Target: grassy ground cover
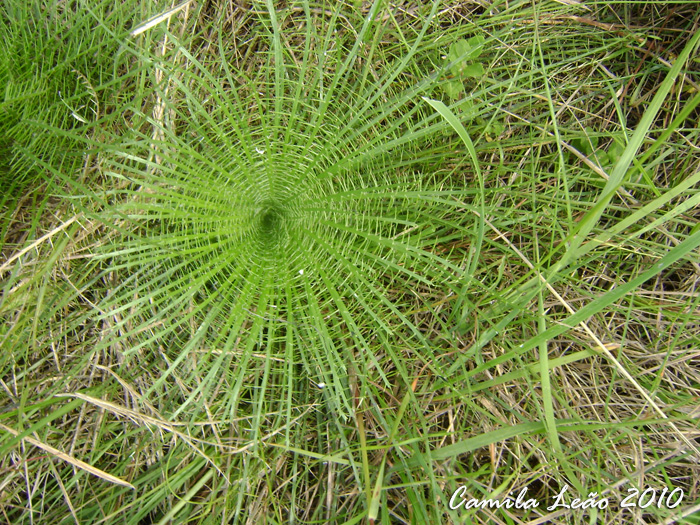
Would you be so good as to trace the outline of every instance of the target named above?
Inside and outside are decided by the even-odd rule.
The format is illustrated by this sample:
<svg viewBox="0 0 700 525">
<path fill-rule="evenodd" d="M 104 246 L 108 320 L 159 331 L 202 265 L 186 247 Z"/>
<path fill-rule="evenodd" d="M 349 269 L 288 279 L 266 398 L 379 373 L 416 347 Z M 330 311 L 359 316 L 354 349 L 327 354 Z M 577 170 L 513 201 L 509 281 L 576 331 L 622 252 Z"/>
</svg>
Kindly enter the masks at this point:
<svg viewBox="0 0 700 525">
<path fill-rule="evenodd" d="M 0 203 L 0 517 L 9 523 L 698 523 L 700 487 L 699 221 L 699 4 L 655 2 L 390 2 L 75 1 L 7 0 L 0 8 Z"/>
</svg>

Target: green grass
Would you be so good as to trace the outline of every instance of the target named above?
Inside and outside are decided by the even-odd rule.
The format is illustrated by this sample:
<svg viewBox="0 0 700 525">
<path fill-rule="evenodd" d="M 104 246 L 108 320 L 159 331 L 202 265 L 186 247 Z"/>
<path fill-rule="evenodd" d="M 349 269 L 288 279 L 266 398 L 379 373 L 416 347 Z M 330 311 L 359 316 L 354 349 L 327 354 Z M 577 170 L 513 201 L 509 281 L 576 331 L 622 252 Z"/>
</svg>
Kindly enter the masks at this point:
<svg viewBox="0 0 700 525">
<path fill-rule="evenodd" d="M 0 330 L 0 514 L 10 523 L 676 523 L 698 523 L 698 306 L 699 71 L 697 4 L 513 2 L 431 4 L 226 2 L 55 2 L 9 0 L 0 10 L 0 83 L 5 85 L 0 124 L 2 208 Z M 452 509 L 448 503 L 459 486 L 466 500 L 515 496 L 523 489 L 541 504 L 534 509 Z M 679 507 L 619 508 L 630 488 L 685 491 Z M 596 492 L 610 501 L 606 509 L 547 509 L 565 485 L 570 500 Z"/>
</svg>

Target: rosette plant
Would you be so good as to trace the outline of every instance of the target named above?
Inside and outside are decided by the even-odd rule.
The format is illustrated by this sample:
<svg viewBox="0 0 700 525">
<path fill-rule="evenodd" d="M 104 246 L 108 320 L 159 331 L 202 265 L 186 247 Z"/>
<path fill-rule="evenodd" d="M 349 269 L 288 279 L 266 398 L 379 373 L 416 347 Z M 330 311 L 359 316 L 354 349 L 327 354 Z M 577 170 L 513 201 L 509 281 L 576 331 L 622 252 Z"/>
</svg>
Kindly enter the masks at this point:
<svg viewBox="0 0 700 525">
<path fill-rule="evenodd" d="M 151 389 L 165 388 L 180 399 L 174 417 L 207 418 L 203 399 L 217 400 L 217 411 L 234 418 L 247 417 L 247 439 L 260 440 L 274 413 L 275 424 L 290 425 L 298 407 L 317 401 L 335 424 L 347 422 L 367 393 L 364 386 L 370 380 L 388 389 L 409 387 L 419 369 L 435 370 L 436 356 L 451 337 L 448 329 L 436 340 L 428 319 L 463 279 L 465 230 L 476 231 L 477 217 L 464 211 L 479 200 L 478 183 L 456 176 L 446 157 L 456 145 L 438 114 L 420 98 L 435 88 L 440 70 L 428 62 L 415 65 L 432 44 L 425 34 L 435 31 L 436 4 L 415 21 L 397 21 L 378 4 L 346 15 L 338 9 L 325 11 L 306 5 L 282 10 L 260 4 L 244 22 L 254 43 L 244 69 L 221 21 L 198 45 L 214 47 L 209 55 L 183 45 L 177 35 L 154 29 L 129 44 L 144 63 L 143 51 L 161 43 L 164 51 L 149 55 L 152 107 L 142 100 L 132 102 L 131 128 L 107 147 L 100 167 L 109 190 L 100 196 L 106 204 L 97 216 L 114 231 L 93 257 L 113 283 L 99 305 L 109 329 L 99 347 L 120 349 L 124 359 L 158 359 L 164 370 Z M 187 393 L 171 388 L 176 377 L 193 387 Z M 270 386 L 285 385 L 285 396 L 270 395 Z M 371 396 L 362 402 L 377 406 Z"/>
</svg>

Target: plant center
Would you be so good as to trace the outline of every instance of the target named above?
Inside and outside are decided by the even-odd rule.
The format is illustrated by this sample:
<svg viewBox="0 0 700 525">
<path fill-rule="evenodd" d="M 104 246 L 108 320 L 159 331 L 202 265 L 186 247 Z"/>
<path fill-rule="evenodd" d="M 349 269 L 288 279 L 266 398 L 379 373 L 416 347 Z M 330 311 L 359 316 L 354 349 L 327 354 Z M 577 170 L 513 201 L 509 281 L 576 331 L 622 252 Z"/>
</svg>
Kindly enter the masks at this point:
<svg viewBox="0 0 700 525">
<path fill-rule="evenodd" d="M 276 203 L 265 203 L 256 215 L 255 223 L 258 239 L 265 250 L 276 249 L 282 248 L 286 243 L 287 238 L 286 209 L 282 206 Z"/>
<path fill-rule="evenodd" d="M 260 219 L 260 227 L 263 234 L 268 235 L 273 235 L 281 226 L 282 218 L 280 212 L 274 208 L 266 208 L 261 211 Z"/>
</svg>

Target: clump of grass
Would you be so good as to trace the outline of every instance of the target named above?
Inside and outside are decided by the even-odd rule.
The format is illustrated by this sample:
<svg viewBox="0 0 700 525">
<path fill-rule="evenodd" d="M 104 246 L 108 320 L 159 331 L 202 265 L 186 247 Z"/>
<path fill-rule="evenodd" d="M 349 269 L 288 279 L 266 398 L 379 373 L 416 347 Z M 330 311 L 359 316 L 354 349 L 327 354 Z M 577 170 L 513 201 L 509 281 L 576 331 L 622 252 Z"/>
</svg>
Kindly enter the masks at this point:
<svg viewBox="0 0 700 525">
<path fill-rule="evenodd" d="M 113 11 L 107 3 L 44 14 L 47 25 L 63 19 L 77 57 L 93 57 L 100 67 L 78 75 L 74 90 L 51 103 L 64 111 L 48 123 L 52 110 L 19 104 L 51 92 L 27 82 L 5 106 L 36 114 L 55 138 L 23 143 L 21 120 L 10 122 L 9 145 L 23 154 L 5 168 L 12 174 L 25 161 L 54 195 L 35 211 L 22 210 L 32 228 L 6 217 L 6 231 L 22 230 L 27 239 L 7 243 L 1 314 L 7 322 L 2 332 L 2 455 L 8 476 L 2 496 L 7 520 L 122 520 L 129 523 L 236 521 L 471 522 L 553 520 L 575 523 L 590 519 L 587 511 L 449 509 L 450 495 L 463 485 L 469 498 L 496 498 L 528 487 L 529 496 L 548 501 L 566 485 L 583 497 L 593 491 L 615 497 L 641 475 L 653 486 L 682 486 L 692 502 L 696 379 L 692 369 L 698 236 L 693 219 L 698 158 L 689 147 L 698 130 L 685 127 L 699 96 L 679 89 L 674 107 L 665 95 L 699 76 L 688 58 L 696 42 L 686 27 L 673 52 L 679 60 L 653 83 L 655 96 L 642 87 L 654 69 L 625 66 L 646 42 L 602 8 L 596 14 L 561 4 L 432 5 L 397 10 L 392 6 L 291 3 L 152 5 L 134 1 Z M 694 510 L 658 508 L 627 514 L 614 504 L 597 515 L 606 521 L 665 519 Z M 44 20 L 16 1 L 9 12 Z M 73 70 L 63 65 L 56 81 L 75 81 Z M 654 125 L 657 115 L 671 123 L 660 137 Z M 638 89 L 634 101 L 617 94 L 623 87 Z M 633 460 L 640 453 L 659 460 L 643 466 Z M 683 151 L 684 166 L 665 160 Z M 43 65 L 32 78 L 47 83 Z"/>
</svg>

